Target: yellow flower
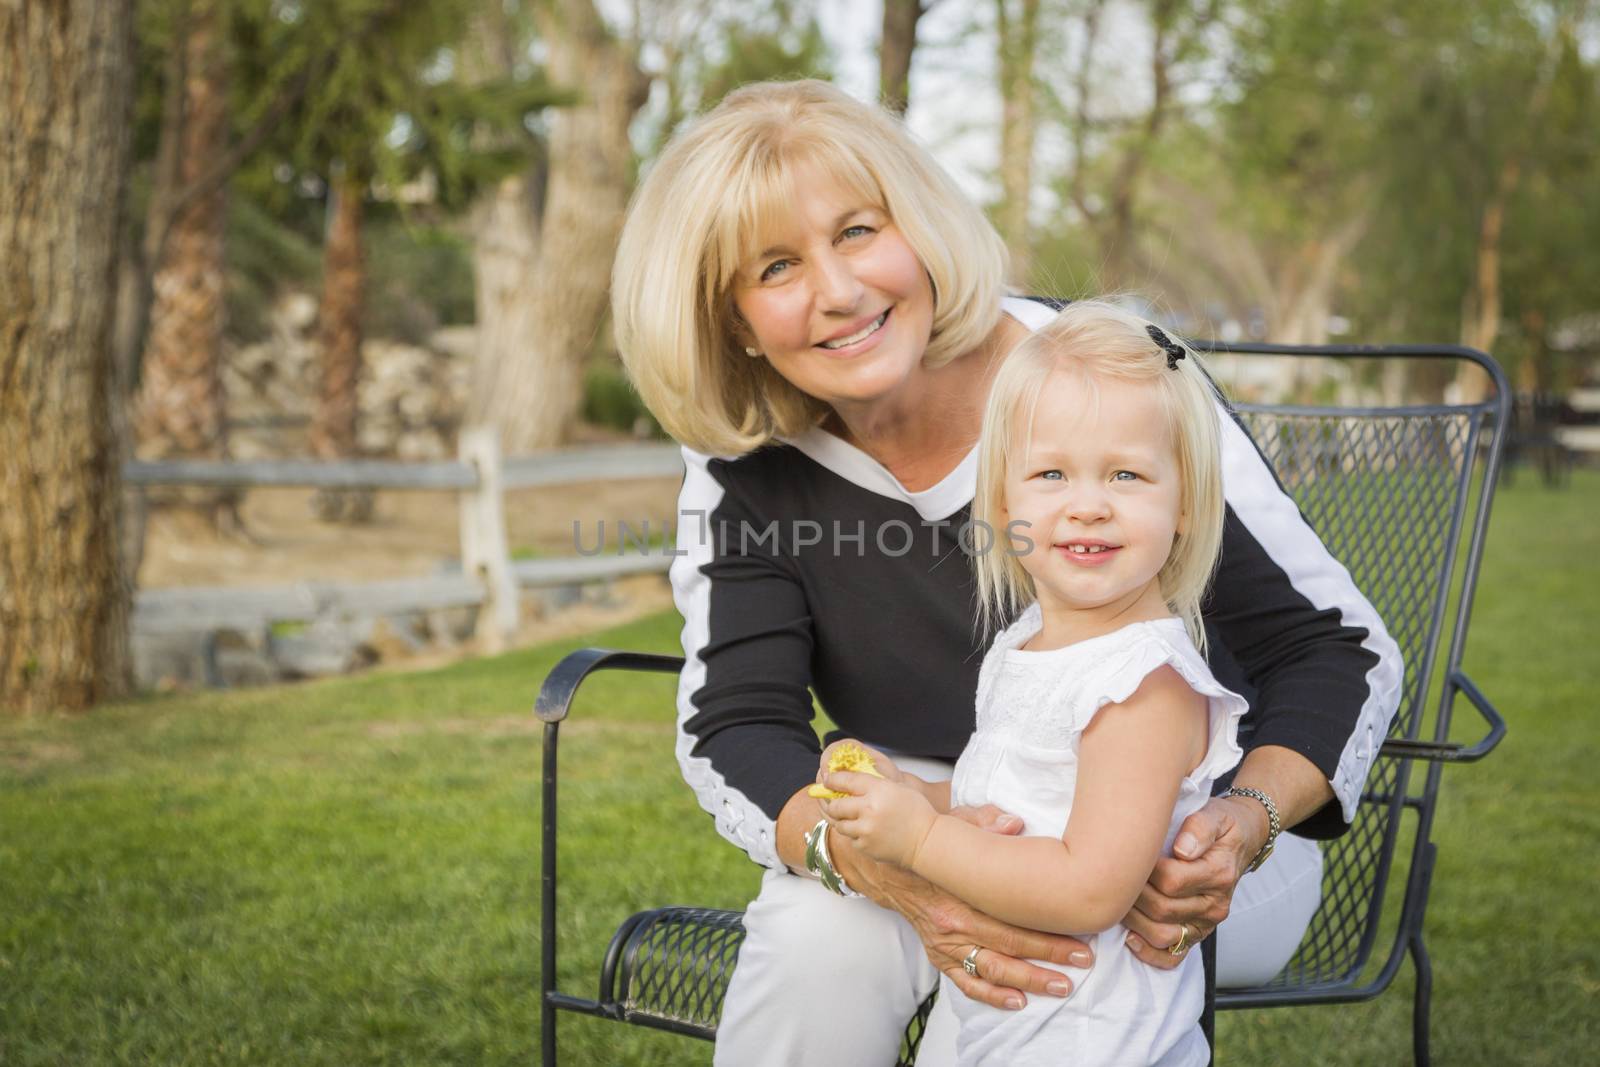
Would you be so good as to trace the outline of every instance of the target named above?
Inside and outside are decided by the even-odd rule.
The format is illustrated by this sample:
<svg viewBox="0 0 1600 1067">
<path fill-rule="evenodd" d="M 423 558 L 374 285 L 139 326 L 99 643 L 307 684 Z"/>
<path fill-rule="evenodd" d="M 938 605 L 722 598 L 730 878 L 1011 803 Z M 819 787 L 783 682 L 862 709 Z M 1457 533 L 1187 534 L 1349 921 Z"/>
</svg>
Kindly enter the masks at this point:
<svg viewBox="0 0 1600 1067">
<path fill-rule="evenodd" d="M 865 749 L 853 742 L 848 742 L 835 747 L 829 756 L 828 771 L 850 771 L 867 774 L 882 778 L 871 757 Z M 811 786 L 807 791 L 809 796 L 820 799 L 838 799 L 851 795 L 846 793 L 834 791 L 819 783 Z"/>
</svg>

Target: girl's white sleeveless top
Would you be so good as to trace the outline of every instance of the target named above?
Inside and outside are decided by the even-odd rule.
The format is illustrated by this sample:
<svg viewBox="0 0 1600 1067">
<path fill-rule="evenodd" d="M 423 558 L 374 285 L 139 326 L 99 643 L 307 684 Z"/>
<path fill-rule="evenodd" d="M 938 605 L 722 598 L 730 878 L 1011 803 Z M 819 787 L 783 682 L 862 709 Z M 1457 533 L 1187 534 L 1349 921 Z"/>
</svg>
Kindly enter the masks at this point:
<svg viewBox="0 0 1600 1067">
<path fill-rule="evenodd" d="M 1247 707 L 1245 699 L 1218 684 L 1178 618 L 1131 624 L 1114 632 L 1059 649 L 1027 652 L 1019 647 L 1041 629 L 1041 612 L 1036 604 L 997 637 L 981 665 L 977 694 L 976 728 L 955 767 L 951 803 L 961 805 L 994 804 L 1023 818 L 1027 835 L 1061 838 L 1070 817 L 1077 775 L 1079 738 L 1101 708 L 1127 700 L 1151 671 L 1168 664 L 1209 701 L 1209 742 L 1203 759 L 1183 781 L 1162 848 L 1166 855 L 1183 820 L 1206 803 L 1215 779 L 1236 765 L 1241 757 L 1236 728 Z M 1075 991 L 1066 999 L 1031 994 L 1022 1012 L 995 1010 L 962 995 L 946 977 L 941 995 L 950 997 L 961 1023 L 958 1059 L 962 1065 L 1182 1065 L 1207 1063 L 1208 1050 L 1198 1023 L 1203 1004 L 1203 970 L 1198 951 L 1174 970 L 1164 972 L 1141 963 L 1125 946 L 1126 928 L 1120 925 L 1086 938 L 1096 957 L 1091 969 L 1079 969 L 1038 961 L 1071 976 Z"/>
</svg>

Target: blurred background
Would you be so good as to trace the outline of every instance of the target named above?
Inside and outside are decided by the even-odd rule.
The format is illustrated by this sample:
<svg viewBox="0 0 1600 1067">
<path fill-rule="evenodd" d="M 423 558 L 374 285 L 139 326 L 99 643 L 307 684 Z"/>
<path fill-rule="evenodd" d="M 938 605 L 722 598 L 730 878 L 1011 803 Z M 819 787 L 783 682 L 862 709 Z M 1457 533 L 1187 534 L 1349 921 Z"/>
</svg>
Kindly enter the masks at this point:
<svg viewBox="0 0 1600 1067">
<path fill-rule="evenodd" d="M 687 118 L 746 80 L 802 76 L 830 77 L 858 96 L 888 101 L 992 215 L 1012 250 L 1015 283 L 1026 291 L 1066 296 L 1126 291 L 1193 335 L 1294 343 L 1459 343 L 1494 352 L 1525 391 L 1566 391 L 1583 382 L 1600 341 L 1600 140 L 1594 129 L 1600 35 L 1594 4 L 1505 0 L 1030 0 L 600 1 L 436 0 L 148 0 L 139 7 L 135 160 L 117 337 L 132 385 L 138 455 L 388 455 L 415 460 L 453 455 L 461 422 L 497 421 L 512 454 L 584 438 L 588 426 L 648 434 L 654 427 L 624 382 L 605 325 L 605 286 L 613 237 L 634 179 Z"/>
</svg>

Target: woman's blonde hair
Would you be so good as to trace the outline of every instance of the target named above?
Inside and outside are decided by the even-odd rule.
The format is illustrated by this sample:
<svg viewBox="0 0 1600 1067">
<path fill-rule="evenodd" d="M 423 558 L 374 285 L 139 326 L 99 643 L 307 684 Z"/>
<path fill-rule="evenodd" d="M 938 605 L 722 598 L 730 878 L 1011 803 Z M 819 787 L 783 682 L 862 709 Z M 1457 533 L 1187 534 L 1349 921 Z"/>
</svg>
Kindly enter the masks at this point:
<svg viewBox="0 0 1600 1067">
<path fill-rule="evenodd" d="M 1169 369 L 1168 353 L 1149 335 L 1150 322 L 1103 300 L 1068 304 L 1050 324 L 1035 332 L 1006 357 L 992 384 L 983 420 L 973 518 L 996 531 L 1005 530 L 1005 481 L 1016 464 L 1025 463 L 1037 400 L 1050 375 L 1063 372 L 1081 374 L 1092 386 L 1097 379 L 1147 383 L 1158 391 L 1179 465 L 1181 513 L 1185 524 L 1157 578 L 1168 608 L 1183 621 L 1199 649 L 1205 647 L 1200 607 L 1220 553 L 1225 509 L 1221 471 L 1218 393 L 1188 343 L 1171 338 L 1189 351 Z M 1036 599 L 1035 585 L 1003 531 L 987 552 L 973 553 L 982 624 L 989 634 Z"/>
<path fill-rule="evenodd" d="M 736 269 L 760 251 L 770 230 L 792 215 L 798 195 L 793 176 L 800 165 L 811 164 L 890 217 L 929 273 L 935 308 L 924 364 L 935 367 L 977 347 L 997 324 L 1006 263 L 1005 247 L 986 217 L 895 118 L 819 80 L 751 84 L 736 91 L 673 139 L 635 191 L 621 235 L 612 277 L 612 308 L 616 340 L 634 385 L 665 429 L 684 444 L 710 454 L 736 454 L 809 428 L 827 413 L 826 405 L 791 386 L 765 360 L 747 357 L 735 342 L 731 286 Z"/>
</svg>

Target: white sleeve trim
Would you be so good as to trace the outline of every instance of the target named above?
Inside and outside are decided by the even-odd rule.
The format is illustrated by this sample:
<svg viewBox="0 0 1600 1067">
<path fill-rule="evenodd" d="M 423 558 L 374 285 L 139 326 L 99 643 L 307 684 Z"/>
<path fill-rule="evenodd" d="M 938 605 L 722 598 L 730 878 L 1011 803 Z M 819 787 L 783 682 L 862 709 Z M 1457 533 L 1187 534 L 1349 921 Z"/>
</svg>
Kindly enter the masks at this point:
<svg viewBox="0 0 1600 1067">
<path fill-rule="evenodd" d="M 1353 821 L 1371 764 L 1385 738 L 1400 701 L 1403 666 L 1399 650 L 1374 608 L 1357 588 L 1347 569 L 1334 559 L 1282 489 L 1246 433 L 1225 410 L 1221 414 L 1223 476 L 1226 500 L 1243 524 L 1294 585 L 1318 610 L 1337 609 L 1344 625 L 1367 631 L 1362 645 L 1378 658 L 1366 676 L 1368 695 L 1361 709 L 1356 727 L 1342 751 L 1331 783 L 1347 823 Z"/>
<path fill-rule="evenodd" d="M 675 752 L 683 777 L 695 794 L 701 807 L 713 817 L 718 832 L 766 867 L 783 869 L 775 843 L 775 824 L 758 805 L 728 783 L 707 758 L 691 754 L 696 740 L 686 729 L 686 721 L 698 712 L 690 697 L 705 684 L 706 667 L 699 654 L 709 641 L 711 582 L 701 570 L 714 556 L 709 517 L 720 504 L 724 490 L 708 472 L 709 457 L 684 447 L 685 477 L 678 504 L 677 554 L 669 570 L 675 603 L 684 621 L 681 638 L 685 661 L 677 689 L 677 734 Z"/>
</svg>

